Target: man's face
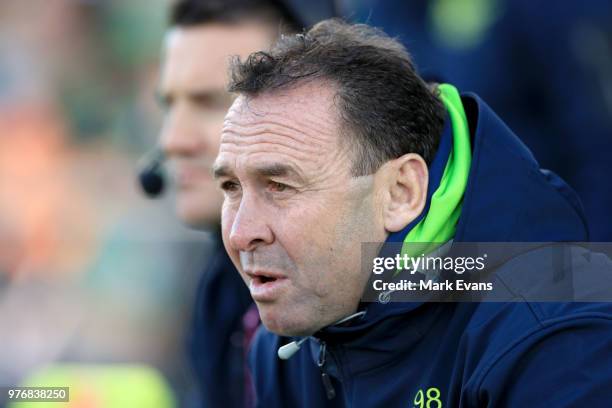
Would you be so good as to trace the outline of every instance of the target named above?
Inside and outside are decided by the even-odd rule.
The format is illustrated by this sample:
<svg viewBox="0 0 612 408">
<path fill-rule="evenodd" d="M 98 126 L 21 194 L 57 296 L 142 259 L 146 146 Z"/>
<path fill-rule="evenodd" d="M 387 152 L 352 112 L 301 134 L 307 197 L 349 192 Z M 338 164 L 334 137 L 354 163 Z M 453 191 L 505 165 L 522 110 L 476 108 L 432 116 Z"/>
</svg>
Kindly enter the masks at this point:
<svg viewBox="0 0 612 408">
<path fill-rule="evenodd" d="M 206 24 L 190 27 L 177 27 L 170 30 L 165 40 L 160 88 L 161 99 L 166 109 L 161 136 L 161 145 L 169 160 L 170 168 L 177 191 L 177 212 L 182 221 L 191 226 L 200 227 L 218 223 L 222 198 L 211 176 L 211 165 L 218 151 L 220 134 L 225 114 L 231 103 L 230 95 L 225 91 L 228 58 L 232 55 L 246 56 L 256 50 L 263 49 L 270 41 L 272 33 L 269 27 L 254 22 L 241 24 Z"/>
<path fill-rule="evenodd" d="M 251 99 L 241 96 L 234 102 L 226 117 L 222 133 L 220 150 L 215 165 L 215 175 L 225 196 L 222 213 L 222 230 L 225 247 L 247 285 L 258 306 L 262 320 L 268 329 L 282 335 L 307 335 L 354 312 L 364 289 L 368 276 L 360 271 L 360 250 L 362 242 L 384 241 L 386 237 L 374 176 L 354 177 L 350 173 L 354 154 L 340 132 L 336 108 L 333 104 L 334 90 L 327 84 L 315 81 L 290 90 L 259 96 Z"/>
</svg>

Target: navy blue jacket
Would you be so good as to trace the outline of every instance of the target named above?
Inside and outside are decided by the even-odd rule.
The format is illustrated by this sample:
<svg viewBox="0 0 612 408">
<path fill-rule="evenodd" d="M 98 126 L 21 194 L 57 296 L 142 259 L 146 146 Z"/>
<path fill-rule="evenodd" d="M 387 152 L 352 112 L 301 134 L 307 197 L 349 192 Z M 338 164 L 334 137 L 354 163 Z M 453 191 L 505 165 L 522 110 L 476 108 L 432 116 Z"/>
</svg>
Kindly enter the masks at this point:
<svg viewBox="0 0 612 408">
<path fill-rule="evenodd" d="M 246 368 L 243 324 L 242 319 L 248 309 L 253 302 L 247 287 L 229 258 L 222 244 L 221 237 L 218 236 L 214 252 L 198 286 L 190 331 L 188 337 L 187 352 L 194 371 L 200 395 L 200 407 L 243 407 L 245 400 L 244 389 Z"/>
<path fill-rule="evenodd" d="M 392 303 L 364 303 L 359 307 L 367 312 L 362 319 L 355 319 L 348 325 L 327 327 L 311 336 L 291 359 L 282 362 L 277 356 L 278 348 L 294 339 L 280 337 L 260 328 L 251 351 L 250 360 L 259 407 L 554 407 L 607 407 L 612 405 L 612 303 Z M 457 226 L 455 242 L 513 242 L 588 241 L 588 233 L 580 203 L 567 185 L 552 173 L 541 170 L 529 151 L 484 102 L 474 95 L 461 96 L 471 131 L 473 158 L 461 216 Z M 439 182 L 450 144 L 448 123 L 437 154 L 430 168 L 430 194 Z M 322 369 L 330 378 L 331 387 L 325 387 L 317 361 L 324 361 Z M 408 228 L 388 238 L 399 241 Z M 329 400 L 327 392 L 334 392 L 336 396 Z"/>
</svg>

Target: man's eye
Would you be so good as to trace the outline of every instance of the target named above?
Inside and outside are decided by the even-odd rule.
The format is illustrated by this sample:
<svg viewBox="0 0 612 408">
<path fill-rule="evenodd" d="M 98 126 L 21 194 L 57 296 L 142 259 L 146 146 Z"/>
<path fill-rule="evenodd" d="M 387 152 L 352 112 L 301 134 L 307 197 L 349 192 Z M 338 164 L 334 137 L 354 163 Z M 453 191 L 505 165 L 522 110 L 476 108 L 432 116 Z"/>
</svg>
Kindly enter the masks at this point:
<svg viewBox="0 0 612 408">
<path fill-rule="evenodd" d="M 238 190 L 240 186 L 239 185 L 238 183 L 231 181 L 223 181 L 225 182 L 221 183 L 221 189 L 226 192 L 233 192 Z"/>
<path fill-rule="evenodd" d="M 289 189 L 290 187 L 287 185 L 282 183 L 271 181 L 270 181 L 268 185 L 270 190 L 274 191 L 275 192 L 283 192 Z"/>
</svg>

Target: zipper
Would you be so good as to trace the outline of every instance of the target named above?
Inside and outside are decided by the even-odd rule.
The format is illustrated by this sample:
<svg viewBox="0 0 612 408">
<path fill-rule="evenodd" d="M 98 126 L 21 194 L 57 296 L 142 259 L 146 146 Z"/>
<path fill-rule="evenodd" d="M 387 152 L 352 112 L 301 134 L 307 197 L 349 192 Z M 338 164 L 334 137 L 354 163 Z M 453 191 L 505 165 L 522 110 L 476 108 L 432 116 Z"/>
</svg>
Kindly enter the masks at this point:
<svg viewBox="0 0 612 408">
<path fill-rule="evenodd" d="M 325 389 L 327 398 L 330 400 L 334 398 L 336 394 L 335 390 L 332 383 L 329 375 L 325 372 L 324 367 L 326 360 L 326 342 L 322 341 L 321 342 L 317 364 L 321 372 L 321 376 L 323 385 Z"/>
</svg>

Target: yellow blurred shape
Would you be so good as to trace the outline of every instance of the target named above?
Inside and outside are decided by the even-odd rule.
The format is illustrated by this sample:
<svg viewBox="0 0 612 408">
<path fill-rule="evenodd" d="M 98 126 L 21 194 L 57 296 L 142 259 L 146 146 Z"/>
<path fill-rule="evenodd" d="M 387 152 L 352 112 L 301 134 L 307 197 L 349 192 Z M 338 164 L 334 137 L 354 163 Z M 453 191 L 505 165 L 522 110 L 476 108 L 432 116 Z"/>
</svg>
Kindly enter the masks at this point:
<svg viewBox="0 0 612 408">
<path fill-rule="evenodd" d="M 143 365 L 120 364 L 98 365 L 64 364 L 49 366 L 40 370 L 25 381 L 21 386 L 28 387 L 69 387 L 69 402 L 12 402 L 7 408 L 38 408 L 53 407 L 86 408 L 169 408 L 177 406 L 172 390 L 159 372 L 153 368 Z"/>
</svg>

